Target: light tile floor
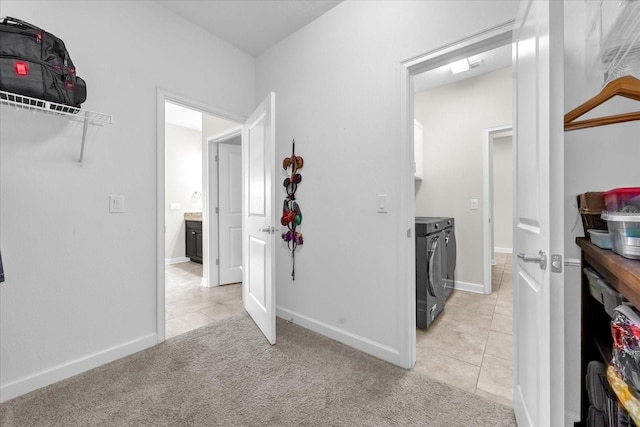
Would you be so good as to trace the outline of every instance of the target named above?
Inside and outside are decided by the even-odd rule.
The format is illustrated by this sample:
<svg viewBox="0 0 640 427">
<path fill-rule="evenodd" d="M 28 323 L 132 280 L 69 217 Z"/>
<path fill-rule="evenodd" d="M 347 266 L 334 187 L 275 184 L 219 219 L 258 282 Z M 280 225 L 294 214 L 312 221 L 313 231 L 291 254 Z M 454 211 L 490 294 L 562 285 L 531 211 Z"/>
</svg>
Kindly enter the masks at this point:
<svg viewBox="0 0 640 427">
<path fill-rule="evenodd" d="M 202 265 L 191 262 L 168 265 L 165 268 L 165 335 L 167 339 L 243 312 L 241 289 L 240 283 L 209 288 L 201 286 L 202 272 Z"/>
<path fill-rule="evenodd" d="M 417 329 L 416 346 L 416 371 L 449 384 L 506 405 L 512 406 L 512 348 L 513 344 L 512 275 L 512 256 L 508 254 L 496 254 L 496 265 L 492 269 L 492 295 L 484 295 L 455 290 L 447 302 L 443 311 L 428 330 Z"/>
</svg>

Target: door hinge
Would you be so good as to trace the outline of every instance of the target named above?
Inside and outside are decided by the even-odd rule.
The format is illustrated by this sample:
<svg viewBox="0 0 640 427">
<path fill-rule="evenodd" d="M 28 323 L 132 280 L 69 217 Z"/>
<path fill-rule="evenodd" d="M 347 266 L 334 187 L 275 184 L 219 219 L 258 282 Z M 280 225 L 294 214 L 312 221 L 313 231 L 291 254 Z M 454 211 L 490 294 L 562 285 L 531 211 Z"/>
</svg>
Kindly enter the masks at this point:
<svg viewBox="0 0 640 427">
<path fill-rule="evenodd" d="M 562 255 L 556 254 L 552 254 L 551 257 L 551 272 L 556 273 L 562 273 L 563 269 L 563 264 Z"/>
<path fill-rule="evenodd" d="M 411 228 L 410 228 L 408 229 L 407 230 L 407 238 L 411 238 Z"/>
<path fill-rule="evenodd" d="M 216 259 L 216 265 L 219 266 L 219 259 Z"/>
<path fill-rule="evenodd" d="M 216 153 L 215 157 L 215 161 L 218 162 L 218 156 Z"/>
<path fill-rule="evenodd" d="M 219 207 L 216 207 L 215 209 L 215 213 L 218 214 L 219 212 Z"/>
</svg>

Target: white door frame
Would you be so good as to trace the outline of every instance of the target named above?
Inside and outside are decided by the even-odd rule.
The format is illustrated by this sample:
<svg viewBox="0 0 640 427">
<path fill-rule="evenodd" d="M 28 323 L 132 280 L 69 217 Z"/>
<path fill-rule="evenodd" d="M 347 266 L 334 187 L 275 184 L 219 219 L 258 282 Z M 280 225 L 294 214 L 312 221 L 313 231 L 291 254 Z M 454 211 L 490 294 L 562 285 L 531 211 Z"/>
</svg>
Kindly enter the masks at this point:
<svg viewBox="0 0 640 427">
<path fill-rule="evenodd" d="M 401 171 L 400 184 L 406 191 L 400 193 L 400 220 L 398 224 L 399 247 L 397 264 L 401 266 L 399 274 L 401 283 L 399 308 L 401 329 L 400 355 L 399 360 L 401 367 L 410 368 L 414 367 L 416 356 L 415 309 L 416 305 L 415 292 L 415 197 L 413 133 L 414 115 L 413 76 L 469 56 L 511 43 L 514 19 L 469 37 L 411 59 L 405 61 L 400 64 L 401 78 L 401 141 L 399 148 L 401 164 L 397 170 Z"/>
<path fill-rule="evenodd" d="M 224 143 L 229 140 L 242 135 L 243 125 L 239 125 L 208 137 L 206 147 L 207 170 L 208 194 L 208 217 L 209 225 L 208 238 L 203 241 L 203 252 L 205 244 L 208 248 L 208 274 L 203 276 L 203 286 L 210 287 L 219 286 L 219 266 L 215 263 L 219 256 L 219 217 L 215 210 L 218 205 L 218 187 L 219 183 L 216 178 L 216 187 L 212 186 L 211 177 L 214 172 L 217 178 L 219 165 L 216 159 L 219 143 Z"/>
<path fill-rule="evenodd" d="M 165 203 L 165 101 L 182 105 L 191 109 L 241 123 L 245 121 L 246 117 L 229 112 L 158 87 L 157 92 L 157 105 L 156 114 L 157 136 L 156 147 L 157 153 L 156 196 L 157 201 L 156 212 L 156 281 L 157 285 L 156 308 L 156 320 L 157 342 L 161 344 L 165 339 Z M 208 191 L 208 144 L 204 144 L 203 153 L 203 277 L 210 277 L 208 255 L 208 231 L 209 227 L 208 202 L 209 198 Z"/>
<path fill-rule="evenodd" d="M 492 188 L 493 178 L 493 167 L 492 154 L 493 140 L 497 138 L 512 135 L 512 124 L 483 129 L 483 145 L 482 149 L 483 157 L 483 210 L 482 214 L 483 228 L 483 252 L 482 256 L 483 264 L 483 286 L 484 294 L 490 294 L 492 291 L 492 280 L 491 275 L 493 259 L 494 246 L 493 237 L 493 192 Z"/>
</svg>

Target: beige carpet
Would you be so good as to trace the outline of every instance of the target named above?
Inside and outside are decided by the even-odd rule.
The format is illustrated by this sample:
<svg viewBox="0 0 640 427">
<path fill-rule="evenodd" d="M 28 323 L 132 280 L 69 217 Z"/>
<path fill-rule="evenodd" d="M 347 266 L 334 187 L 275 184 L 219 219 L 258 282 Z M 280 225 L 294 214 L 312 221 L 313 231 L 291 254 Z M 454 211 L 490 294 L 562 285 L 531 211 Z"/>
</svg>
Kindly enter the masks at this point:
<svg viewBox="0 0 640 427">
<path fill-rule="evenodd" d="M 515 426 L 512 409 L 430 379 L 418 373 L 399 368 L 297 326 L 279 320 L 277 324 L 278 342 L 274 347 L 269 345 L 248 316 L 240 315 L 173 338 L 160 345 L 4 403 L 0 407 L 0 426 L 345 426 Z"/>
</svg>

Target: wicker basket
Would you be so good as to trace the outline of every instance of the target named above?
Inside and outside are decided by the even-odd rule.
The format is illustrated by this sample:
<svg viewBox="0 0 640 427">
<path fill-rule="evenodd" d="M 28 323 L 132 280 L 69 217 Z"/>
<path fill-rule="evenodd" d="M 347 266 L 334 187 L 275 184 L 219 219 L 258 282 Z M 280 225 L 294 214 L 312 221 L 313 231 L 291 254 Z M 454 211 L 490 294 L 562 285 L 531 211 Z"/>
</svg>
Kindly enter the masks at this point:
<svg viewBox="0 0 640 427">
<path fill-rule="evenodd" d="M 607 222 L 601 218 L 601 214 L 605 209 L 604 196 L 604 192 L 587 192 L 577 196 L 577 204 L 579 213 L 580 213 L 584 230 L 585 236 L 589 236 L 587 230 L 591 229 L 602 230 L 607 230 Z"/>
</svg>

